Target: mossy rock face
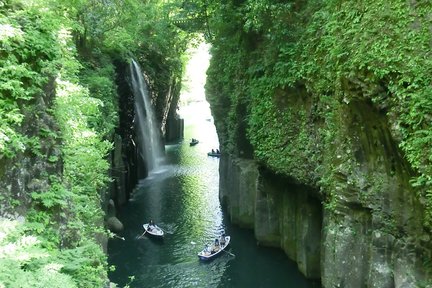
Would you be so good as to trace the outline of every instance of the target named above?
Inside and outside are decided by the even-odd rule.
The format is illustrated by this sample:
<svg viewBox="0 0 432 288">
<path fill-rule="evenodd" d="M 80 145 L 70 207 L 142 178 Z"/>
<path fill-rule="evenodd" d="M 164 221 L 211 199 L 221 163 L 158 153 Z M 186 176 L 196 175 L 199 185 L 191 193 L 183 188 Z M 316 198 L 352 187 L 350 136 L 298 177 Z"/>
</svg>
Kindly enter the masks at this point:
<svg viewBox="0 0 432 288">
<path fill-rule="evenodd" d="M 60 140 L 58 137 L 59 129 L 55 121 L 51 111 L 53 102 L 54 92 L 54 80 L 52 79 L 44 88 L 44 92 L 38 95 L 29 103 L 22 107 L 24 117 L 23 122 L 17 131 L 33 140 L 28 142 L 24 150 L 17 154 L 11 159 L 0 159 L 0 182 L 4 184 L 0 188 L 0 196 L 1 208 L 0 215 L 8 216 L 15 219 L 19 215 L 25 215 L 31 203 L 31 193 L 47 191 L 50 186 L 50 181 L 46 175 L 59 175 L 62 170 L 62 158 L 60 148 Z"/>
<path fill-rule="evenodd" d="M 367 210 L 358 209 L 350 211 L 350 216 L 346 215 L 342 215 L 336 218 L 326 213 L 323 230 L 323 263 L 322 270 L 323 274 L 322 281 L 324 287 L 328 287 L 329 284 L 342 287 L 348 283 L 354 287 L 360 287 L 367 283 L 370 261 L 369 249 L 371 240 L 371 221 L 370 216 Z M 334 261 L 334 259 L 340 259 L 340 261 Z"/>
<path fill-rule="evenodd" d="M 406 285 L 414 285 L 428 273 L 421 263 L 430 250 L 430 245 L 421 240 L 426 233 L 423 227 L 424 209 L 409 181 L 414 175 L 392 135 L 387 116 L 368 101 L 354 101 L 349 103 L 340 103 L 333 114 L 332 137 L 326 138 L 321 122 L 303 124 L 311 133 L 304 133 L 310 139 L 323 139 L 323 141 L 312 141 L 305 146 L 294 140 L 296 144 L 291 146 L 301 150 L 298 154 L 291 150 L 288 155 L 278 149 L 276 154 L 272 148 L 268 149 L 268 160 L 257 162 L 280 174 L 291 177 L 294 182 L 318 188 L 313 197 L 317 203 L 321 197 L 324 201 L 325 212 L 323 221 L 324 236 L 320 238 L 321 205 L 310 206 L 305 198 L 288 201 L 282 189 L 273 188 L 262 184 L 272 180 L 258 180 L 260 184 L 255 198 L 254 225 L 256 238 L 260 243 L 271 246 L 282 247 L 290 257 L 296 260 L 301 271 L 310 278 L 321 278 L 325 287 L 347 283 L 356 283 L 361 286 L 365 283 L 379 283 L 386 287 L 395 281 L 400 281 Z M 422 251 L 415 262 L 409 262 L 409 247 L 417 247 Z M 236 201 L 231 203 L 233 215 L 238 215 L 243 205 L 248 207 L 251 205 Z M 305 213 L 311 206 L 315 217 L 310 216 L 303 219 L 294 211 L 301 208 Z M 227 198 L 242 193 L 231 187 L 229 192 L 224 192 Z M 313 238 L 322 241 L 322 245 L 311 245 Z M 319 228 L 308 230 L 308 225 L 315 225 Z M 305 147 L 311 151 L 306 154 L 302 152 Z M 304 155 L 316 155 L 317 158 L 308 158 Z M 231 178 L 239 173 L 228 173 Z M 392 268 L 398 266 L 397 274 Z M 280 161 L 274 166 L 271 161 Z M 306 167 L 312 167 L 315 162 L 315 170 Z M 303 163 L 296 166 L 292 163 Z"/>
<path fill-rule="evenodd" d="M 221 143 L 225 152 L 238 156 L 242 143 L 250 143 L 252 155 L 260 170 L 267 170 L 300 186 L 311 187 L 314 199 L 323 203 L 323 231 L 321 257 L 321 276 L 326 287 L 343 286 L 352 282 L 360 285 L 378 283 L 385 287 L 393 283 L 415 286 L 432 276 L 432 265 L 422 265 L 432 252 L 432 244 L 424 242 L 431 230 L 432 208 L 431 188 L 432 166 L 429 158 L 432 146 L 430 124 L 432 102 L 430 96 L 430 73 L 432 66 L 430 59 L 430 5 L 425 3 L 369 1 L 355 7 L 343 1 L 299 1 L 275 4 L 264 0 L 251 9 L 218 10 L 215 21 L 223 19 L 214 31 L 213 55 L 208 74 L 207 91 Z M 256 199 L 255 223 L 256 235 L 272 246 L 280 240 L 288 255 L 302 265 L 296 251 L 299 247 L 287 233 L 294 228 L 293 211 L 307 201 L 287 202 L 280 208 L 283 190 L 262 184 L 269 182 L 263 179 Z M 259 224 L 275 217 L 286 231 Z M 407 255 L 415 249 L 415 260 L 410 263 Z M 351 251 L 357 238 L 361 244 Z M 221 179 L 231 176 L 221 171 Z M 278 217 L 275 209 L 284 211 Z M 225 198 L 229 198 L 229 191 L 224 191 Z M 250 35 L 257 35 L 252 42 Z M 306 275 L 308 268 L 301 268 Z"/>
<path fill-rule="evenodd" d="M 3 178 L 7 168 L 9 166 L 6 160 L 4 159 L 0 159 L 0 179 L 2 179 Z"/>
</svg>

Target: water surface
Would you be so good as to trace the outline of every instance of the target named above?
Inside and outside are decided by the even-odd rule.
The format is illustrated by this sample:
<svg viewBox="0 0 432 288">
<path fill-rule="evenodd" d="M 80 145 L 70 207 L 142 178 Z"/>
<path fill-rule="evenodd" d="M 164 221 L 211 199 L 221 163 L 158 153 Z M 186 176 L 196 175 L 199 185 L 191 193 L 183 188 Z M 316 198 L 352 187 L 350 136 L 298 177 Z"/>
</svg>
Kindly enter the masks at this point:
<svg viewBox="0 0 432 288">
<path fill-rule="evenodd" d="M 147 178 L 141 181 L 128 205 L 121 209 L 119 217 L 126 227 L 122 235 L 127 240 L 112 239 L 109 243 L 109 263 L 117 267 L 115 271 L 110 273 L 110 280 L 123 286 L 129 282 L 128 277 L 135 276 L 134 280 L 130 283 L 130 287 L 274 287 L 317 287 L 304 279 L 293 262 L 286 257 L 282 250 L 258 247 L 252 231 L 244 230 L 230 224 L 228 216 L 221 208 L 218 196 L 219 176 L 218 171 L 219 159 L 206 156 L 209 150 L 219 148 L 215 129 L 210 116 L 186 122 L 185 140 L 180 143 L 166 146 L 166 157 L 164 165 Z M 223 253 L 211 262 L 201 262 L 196 255 L 207 244 L 223 232 L 231 236 L 230 253 Z M 150 238 L 145 235 L 140 239 L 136 238 L 143 233 L 142 223 L 146 223 L 151 219 L 166 231 L 166 238 L 162 241 Z M 192 137 L 201 141 L 198 145 L 191 147 L 188 143 Z"/>
</svg>

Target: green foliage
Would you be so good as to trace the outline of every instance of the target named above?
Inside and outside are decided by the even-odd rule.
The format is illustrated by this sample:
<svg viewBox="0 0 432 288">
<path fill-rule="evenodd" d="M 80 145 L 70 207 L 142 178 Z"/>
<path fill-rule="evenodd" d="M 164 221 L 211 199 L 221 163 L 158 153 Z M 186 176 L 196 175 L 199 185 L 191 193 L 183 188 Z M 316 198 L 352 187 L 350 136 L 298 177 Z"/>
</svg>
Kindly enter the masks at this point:
<svg viewBox="0 0 432 288">
<path fill-rule="evenodd" d="M 431 222 L 432 208 L 431 186 L 432 168 L 430 158 L 432 140 L 431 136 L 429 116 L 432 112 L 432 98 L 428 95 L 431 87 L 430 80 L 432 65 L 430 54 L 430 34 L 428 30 L 430 26 L 426 16 L 429 5 L 424 3 L 415 7 L 401 1 L 383 3 L 371 1 L 354 7 L 346 3 L 340 4 L 330 2 L 322 9 L 325 13 L 314 13 L 316 26 L 305 34 L 305 39 L 316 39 L 319 34 L 319 44 L 314 46 L 306 42 L 304 55 L 316 55 L 321 58 L 319 66 L 305 59 L 304 77 L 321 80 L 311 85 L 320 92 L 332 87 L 341 98 L 344 87 L 333 84 L 335 80 L 328 77 L 335 74 L 338 84 L 358 78 L 357 82 L 364 83 L 364 94 L 380 105 L 387 105 L 390 119 L 395 119 L 394 134 L 401 137 L 400 146 L 405 153 L 407 159 L 420 176 L 413 180 L 419 191 L 426 190 L 425 194 L 419 195 L 426 198 L 427 211 L 425 221 L 428 226 Z M 382 83 L 389 92 L 385 95 L 366 90 L 373 83 Z M 344 94 L 344 101 L 353 101 Z"/>
<path fill-rule="evenodd" d="M 53 194 L 57 194 L 60 190 L 62 200 L 68 201 L 64 203 L 57 203 L 52 199 L 44 195 L 45 202 L 68 206 L 68 210 L 66 231 L 62 236 L 64 241 L 71 248 L 91 245 L 91 241 L 97 233 L 104 233 L 103 227 L 93 225 L 98 222 L 102 223 L 103 215 L 100 205 L 100 192 L 108 182 L 107 171 L 109 166 L 106 157 L 112 148 L 111 143 L 103 139 L 110 126 L 99 126 L 94 123 L 102 123 L 103 115 L 101 111 L 102 101 L 89 95 L 89 90 L 75 82 L 73 77 L 65 78 L 57 77 L 57 95 L 54 112 L 62 133 L 63 145 L 63 157 L 64 167 L 62 183 L 63 187 L 59 187 Z M 100 267 L 106 265 L 105 260 L 98 261 L 86 261 L 87 265 L 76 272 L 75 279 L 89 283 L 89 287 L 98 287 L 97 280 L 100 285 L 104 280 Z M 71 62 L 73 67 L 78 65 L 72 63 L 77 61 L 70 49 L 64 49 L 63 57 L 65 62 Z M 112 99 L 112 84 L 108 84 L 108 92 L 97 95 L 97 89 L 94 95 L 103 98 Z M 71 38 L 66 34 L 64 38 L 64 46 L 70 45 Z M 94 128 L 105 128 L 99 133 Z M 69 66 L 65 66 L 61 69 L 69 69 Z M 62 75 L 69 75 L 66 70 Z"/>
<path fill-rule="evenodd" d="M 40 245 L 41 242 L 34 236 L 26 236 L 24 233 L 23 225 L 15 221 L 11 221 L 0 217 L 0 287 L 9 287 L 13 288 L 24 287 L 60 287 L 67 288 L 78 287 L 69 275 L 65 274 L 62 270 L 64 266 L 52 253 Z"/>
<path fill-rule="evenodd" d="M 118 123 L 118 118 L 117 111 L 118 103 L 115 84 L 115 74 L 113 65 L 109 61 L 109 59 L 102 59 L 99 67 L 87 67 L 81 71 L 80 76 L 82 84 L 88 88 L 89 94 L 93 98 L 98 99 L 102 101 L 98 104 L 98 109 L 101 114 L 97 115 L 89 115 L 88 123 L 91 128 L 107 139 L 109 139 Z"/>
<path fill-rule="evenodd" d="M 339 118 L 347 104 L 353 101 L 372 101 L 377 108 L 386 111 L 394 138 L 399 142 L 407 160 L 419 176 L 411 180 L 420 197 L 425 199 L 427 210 L 425 224 L 431 227 L 432 215 L 432 133 L 431 127 L 432 100 L 430 96 L 432 68 L 430 24 L 430 2 L 410 3 L 403 1 L 365 1 L 354 4 L 346 1 L 310 1 L 300 3 L 289 1 L 250 0 L 246 1 L 225 1 L 221 3 L 210 1 L 213 13 L 209 22 L 213 35 L 212 62 L 208 71 L 207 95 L 215 110 L 216 122 L 222 123 L 218 130 L 224 150 L 234 151 L 232 139 L 237 132 L 234 121 L 236 112 L 236 103 L 246 103 L 248 107 L 248 137 L 254 148 L 256 158 L 275 171 L 280 171 L 312 185 L 325 185 L 330 191 L 336 187 L 331 186 L 338 181 L 338 160 L 322 157 L 327 154 L 334 155 L 337 151 L 335 139 L 343 139 L 343 120 Z M 305 87 L 305 92 L 300 95 L 296 92 L 299 84 Z M 341 159 L 346 160 L 342 150 Z M 311 127 L 317 127 L 316 133 Z"/>
<path fill-rule="evenodd" d="M 38 235 L 40 240 L 33 246 L 46 253 L 46 257 L 28 261 L 14 260 L 10 255 L 2 260 L 2 268 L 0 272 L 0 283 L 10 287 L 102 287 L 106 280 L 106 257 L 94 238 L 96 234 L 101 235 L 105 233 L 102 226 L 103 213 L 100 206 L 100 192 L 106 186 L 109 180 L 107 176 L 108 164 L 106 157 L 113 146 L 104 139 L 109 139 L 117 120 L 115 97 L 114 74 L 112 65 L 106 65 L 102 68 L 80 75 L 79 71 L 83 66 L 76 58 L 76 52 L 70 27 L 79 30 L 70 19 L 54 14 L 56 10 L 48 9 L 49 5 L 38 2 L 32 3 L 25 1 L 15 9 L 8 10 L 8 16 L 0 19 L 1 30 L 0 45 L 0 72 L 1 76 L 0 89 L 0 154 L 11 158 L 19 151 L 29 150 L 35 157 L 42 158 L 46 157 L 46 161 L 56 165 L 62 156 L 63 168 L 63 176 L 52 175 L 39 181 L 49 183 L 48 188 L 31 192 L 32 206 L 26 216 L 27 221 L 24 227 L 29 235 Z M 60 127 L 60 131 L 51 130 L 52 127 L 44 126 L 35 129 L 35 135 L 29 135 L 27 130 L 20 132 L 20 127 L 32 113 L 39 113 L 33 106 L 50 91 L 44 90 L 55 76 L 57 101 L 47 112 L 53 114 Z M 42 152 L 42 141 L 51 141 L 62 139 L 61 155 L 49 155 L 48 159 Z M 88 89 L 78 83 L 81 76 Z M 56 6 L 62 2 L 49 3 Z"/>
<path fill-rule="evenodd" d="M 49 191 L 37 192 L 33 192 L 31 195 L 33 199 L 36 203 L 40 203 L 41 206 L 46 210 L 52 209 L 54 207 L 61 209 L 66 207 L 67 202 L 66 202 L 69 197 L 70 199 L 69 192 L 60 183 L 52 182 L 51 186 Z"/>
<path fill-rule="evenodd" d="M 42 257 L 31 256 L 31 260 L 23 261 L 0 256 L 0 287 L 56 287 L 61 285 L 65 287 L 103 287 L 107 280 L 107 264 L 106 257 L 96 239 L 108 236 L 103 226 L 104 213 L 101 208 L 101 198 L 108 185 L 109 154 L 112 149 L 111 139 L 118 124 L 118 107 L 115 81 L 116 77 L 112 59 L 129 60 L 134 54 L 144 66 L 151 79 L 158 80 L 152 84 L 158 93 L 165 95 L 169 87 L 181 80 L 185 59 L 184 54 L 190 40 L 197 39 L 196 35 L 185 32 L 172 23 L 172 9 L 176 7 L 183 12 L 192 8 L 180 9 L 178 1 L 141 1 L 51 0 L 43 1 L 21 0 L 0 1 L 0 158 L 21 156 L 56 174 L 48 175 L 43 172 L 31 180 L 35 191 L 28 191 L 31 207 L 22 207 L 28 204 L 8 199 L 1 201 L 11 207 L 27 208 L 25 225 L 19 236 L 36 235 L 38 240 L 33 246 L 36 252 L 41 251 L 46 254 Z M 4 243 L 12 243 L 14 239 L 6 238 Z M 13 169 L 20 169 L 18 160 Z"/>
<path fill-rule="evenodd" d="M 76 20 L 73 32 L 76 39 L 78 51 L 81 55 L 88 58 L 95 57 L 99 63 L 105 66 L 94 67 L 94 60 L 87 64 L 82 76 L 83 84 L 88 85 L 91 94 L 96 93 L 94 97 L 102 99 L 98 96 L 104 94 L 104 100 L 107 100 L 107 95 L 116 90 L 112 84 L 113 76 L 112 65 L 108 63 L 109 59 L 104 58 L 102 52 L 111 55 L 116 58 L 120 58 L 124 61 L 130 61 L 131 55 L 136 55 L 150 79 L 159 79 L 152 84 L 152 89 L 161 95 L 167 93 L 167 88 L 174 83 L 180 81 L 185 63 L 183 57 L 189 41 L 198 36 L 186 32 L 174 25 L 172 20 L 173 14 L 178 13 L 178 1 L 152 1 L 144 2 L 136 0 L 122 1 L 110 1 L 109 3 L 94 0 L 90 1 L 54 1 L 61 9 L 68 11 L 69 17 Z M 104 102 L 105 106 L 116 105 L 113 101 Z M 112 107 L 102 108 L 103 113 L 107 113 Z M 108 119 L 114 119 L 110 115 L 104 114 Z M 103 127 L 109 131 L 113 127 Z"/>
<path fill-rule="evenodd" d="M 78 280 L 81 281 L 77 283 L 79 287 L 103 287 L 105 283 L 106 271 L 107 271 L 106 262 L 106 257 L 100 247 L 92 241 L 86 241 L 78 247 L 73 249 L 69 249 L 65 251 L 58 256 L 59 262 L 63 264 L 62 272 L 72 276 L 74 280 Z"/>
<path fill-rule="evenodd" d="M 278 3 L 274 1 L 247 1 L 244 6 L 243 11 L 244 31 L 252 31 L 265 33 L 269 37 L 277 37 L 277 35 L 287 33 L 285 28 L 291 12 L 293 3 Z M 275 31 L 275 34 L 271 33 Z"/>
<path fill-rule="evenodd" d="M 30 9 L 28 10 L 18 10 L 10 12 L 8 16 L 0 18 L 0 155 L 8 157 L 14 157 L 18 151 L 24 151 L 27 143 L 27 136 L 19 132 L 18 128 L 24 119 L 23 110 L 37 94 L 42 93 L 42 88 L 48 81 L 48 76 L 54 66 L 50 63 L 55 62 L 58 48 L 51 32 L 52 27 L 58 23 L 48 14 Z M 35 143 L 31 139 L 29 143 Z"/>
</svg>

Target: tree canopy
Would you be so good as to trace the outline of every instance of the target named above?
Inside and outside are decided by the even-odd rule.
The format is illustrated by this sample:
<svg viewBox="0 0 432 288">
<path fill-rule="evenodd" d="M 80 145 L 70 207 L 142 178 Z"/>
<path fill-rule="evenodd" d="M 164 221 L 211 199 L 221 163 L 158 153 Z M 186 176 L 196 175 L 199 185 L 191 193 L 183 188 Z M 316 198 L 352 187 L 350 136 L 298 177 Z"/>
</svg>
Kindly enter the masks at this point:
<svg viewBox="0 0 432 288">
<path fill-rule="evenodd" d="M 25 221 L 13 221 L 1 218 L 0 245 L 0 287 L 103 287 L 107 281 L 107 260 L 100 243 L 101 237 L 107 237 L 109 233 L 103 227 L 104 212 L 101 206 L 104 200 L 104 194 L 110 182 L 108 156 L 111 151 L 114 131 L 118 124 L 118 103 L 115 80 L 114 60 L 130 61 L 131 57 L 137 58 L 151 77 L 163 85 L 181 77 L 189 43 L 197 36 L 193 33 L 184 31 L 174 24 L 173 19 L 185 11 L 181 1 L 100 0 L 0 0 L 0 177 L 17 174 L 26 167 L 22 163 L 29 159 L 40 169 L 33 178 L 26 194 L 17 199 L 6 186 L 0 190 L 0 205 L 4 214 L 19 212 Z"/>
</svg>

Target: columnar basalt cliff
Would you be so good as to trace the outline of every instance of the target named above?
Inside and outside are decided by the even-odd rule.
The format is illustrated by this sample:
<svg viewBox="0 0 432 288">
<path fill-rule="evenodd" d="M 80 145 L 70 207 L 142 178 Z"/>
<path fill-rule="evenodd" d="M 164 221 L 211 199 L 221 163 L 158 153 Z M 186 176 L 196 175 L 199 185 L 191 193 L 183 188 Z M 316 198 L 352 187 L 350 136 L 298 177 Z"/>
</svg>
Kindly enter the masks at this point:
<svg viewBox="0 0 432 288">
<path fill-rule="evenodd" d="M 220 164 L 220 195 L 222 202 L 227 208 L 232 222 L 242 227 L 254 229 L 256 238 L 259 244 L 274 247 L 281 247 L 291 259 L 297 261 L 300 271 L 309 278 L 316 279 L 320 277 L 320 261 L 322 209 L 321 203 L 317 199 L 316 191 L 309 187 L 303 186 L 264 170 L 260 170 L 258 164 L 252 160 L 223 155 Z"/>
<path fill-rule="evenodd" d="M 323 287 L 419 287 L 431 285 L 432 266 L 429 260 L 432 256 L 429 181 L 432 167 L 428 159 L 430 129 L 431 101 L 427 91 L 430 87 L 431 62 L 425 58 L 430 50 L 430 6 L 414 2 L 389 3 L 368 1 L 353 6 L 338 0 L 324 4 L 319 1 L 296 1 L 276 4 L 263 0 L 256 3 L 233 1 L 217 9 L 211 23 L 215 26 L 211 62 L 208 74 L 206 89 L 222 147 L 220 196 L 233 222 L 254 229 L 259 244 L 281 247 L 307 277 L 321 280 Z M 411 60 L 419 64 L 411 67 Z"/>
</svg>

